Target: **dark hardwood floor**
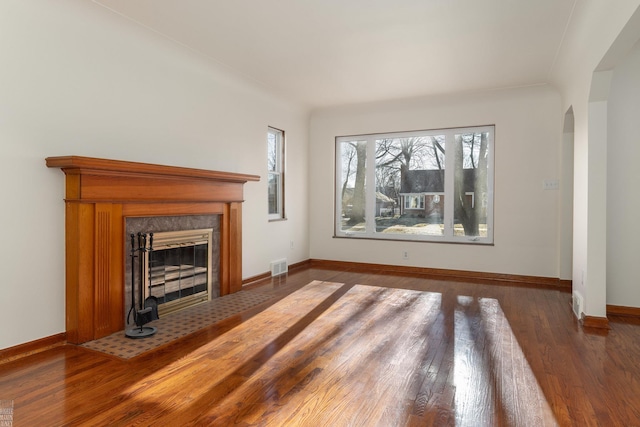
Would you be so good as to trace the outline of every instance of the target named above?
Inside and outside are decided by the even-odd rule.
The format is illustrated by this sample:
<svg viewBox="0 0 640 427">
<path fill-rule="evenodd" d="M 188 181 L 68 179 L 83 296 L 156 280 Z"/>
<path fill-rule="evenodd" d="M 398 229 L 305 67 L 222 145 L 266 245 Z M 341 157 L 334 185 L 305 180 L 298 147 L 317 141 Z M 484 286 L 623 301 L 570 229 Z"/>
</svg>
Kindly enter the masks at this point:
<svg viewBox="0 0 640 427">
<path fill-rule="evenodd" d="M 306 268 L 246 288 L 277 290 L 283 297 L 275 303 L 261 306 L 200 331 L 153 352 L 126 361 L 72 345 L 64 345 L 0 365 L 0 401 L 13 401 L 13 426 L 103 425 L 170 425 L 359 426 L 543 426 L 640 426 L 640 321 L 628 318 L 610 318 L 610 331 L 582 329 L 570 311 L 570 294 L 557 289 L 441 281 L 422 277 Z"/>
</svg>

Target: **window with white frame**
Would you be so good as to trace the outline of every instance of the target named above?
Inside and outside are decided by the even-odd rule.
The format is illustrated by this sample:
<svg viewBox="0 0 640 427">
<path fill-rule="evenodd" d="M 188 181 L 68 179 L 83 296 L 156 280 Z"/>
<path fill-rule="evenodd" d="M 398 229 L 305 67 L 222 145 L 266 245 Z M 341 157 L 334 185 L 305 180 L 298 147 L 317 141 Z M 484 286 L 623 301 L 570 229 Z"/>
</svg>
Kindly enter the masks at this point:
<svg viewBox="0 0 640 427">
<path fill-rule="evenodd" d="M 493 244 L 493 204 L 494 126 L 473 127 L 336 137 L 336 183 L 335 236 L 340 237 L 480 243 Z"/>
<path fill-rule="evenodd" d="M 424 204 L 425 198 L 424 194 L 403 194 L 404 204 L 404 210 L 424 210 Z"/>
<path fill-rule="evenodd" d="M 285 218 L 284 213 L 284 131 L 269 127 L 267 134 L 267 152 L 268 174 L 268 214 L 269 220 L 277 220 Z"/>
</svg>

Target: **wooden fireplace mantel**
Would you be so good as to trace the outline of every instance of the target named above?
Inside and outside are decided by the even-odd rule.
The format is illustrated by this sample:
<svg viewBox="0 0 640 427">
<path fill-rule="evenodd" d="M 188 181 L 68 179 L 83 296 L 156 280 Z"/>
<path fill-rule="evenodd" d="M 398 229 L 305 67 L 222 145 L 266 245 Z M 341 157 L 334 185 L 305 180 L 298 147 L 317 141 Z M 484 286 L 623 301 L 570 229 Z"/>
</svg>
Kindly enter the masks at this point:
<svg viewBox="0 0 640 427">
<path fill-rule="evenodd" d="M 65 174 L 66 290 L 66 325 L 67 341 L 77 344 L 105 336 L 124 329 L 124 311 L 125 221 L 128 217 L 195 215 L 220 214 L 221 237 L 220 258 L 220 296 L 240 290 L 242 282 L 242 260 L 241 205 L 243 201 L 243 185 L 249 181 L 258 181 L 260 176 L 151 164 L 74 156 L 46 157 L 46 166 L 61 169 Z"/>
</svg>

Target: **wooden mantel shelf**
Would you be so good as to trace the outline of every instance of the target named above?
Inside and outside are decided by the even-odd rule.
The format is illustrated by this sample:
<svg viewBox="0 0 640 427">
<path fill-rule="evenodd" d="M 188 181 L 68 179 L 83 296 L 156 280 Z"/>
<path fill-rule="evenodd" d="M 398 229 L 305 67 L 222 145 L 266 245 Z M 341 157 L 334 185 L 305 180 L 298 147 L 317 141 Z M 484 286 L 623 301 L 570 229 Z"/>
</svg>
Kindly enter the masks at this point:
<svg viewBox="0 0 640 427">
<path fill-rule="evenodd" d="M 243 185 L 249 181 L 258 181 L 260 176 L 153 164 L 75 156 L 46 157 L 46 166 L 61 169 L 65 174 L 66 289 L 66 323 L 67 341 L 77 344 L 102 337 L 124 329 L 125 235 L 125 222 L 127 217 L 198 215 L 220 215 L 220 296 L 239 291 L 242 284 L 242 219 Z"/>
<path fill-rule="evenodd" d="M 115 160 L 76 156 L 46 157 L 46 166 L 60 168 L 66 171 L 76 171 L 79 173 L 86 173 L 90 172 L 97 173 L 101 172 L 106 173 L 121 173 L 126 175 L 133 174 L 143 174 L 159 176 L 188 177 L 192 179 L 198 178 L 208 180 L 242 183 L 250 181 L 257 181 L 261 178 L 256 175 L 233 173 L 199 169 L 143 163 Z"/>
</svg>

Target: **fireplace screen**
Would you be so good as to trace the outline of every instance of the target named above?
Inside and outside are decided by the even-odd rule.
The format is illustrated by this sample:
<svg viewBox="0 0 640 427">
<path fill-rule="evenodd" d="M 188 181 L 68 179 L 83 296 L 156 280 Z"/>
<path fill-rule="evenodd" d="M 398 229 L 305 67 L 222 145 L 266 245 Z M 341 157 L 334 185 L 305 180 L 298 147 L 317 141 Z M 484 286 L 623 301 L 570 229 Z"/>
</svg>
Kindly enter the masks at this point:
<svg viewBox="0 0 640 427">
<path fill-rule="evenodd" d="M 153 233 L 153 241 L 148 240 L 148 246 L 144 258 L 146 275 L 145 282 L 145 297 L 152 296 L 157 298 L 159 314 L 166 314 L 196 303 L 209 300 L 211 296 L 212 270 L 211 260 L 212 244 L 212 230 L 208 229 Z"/>
</svg>

